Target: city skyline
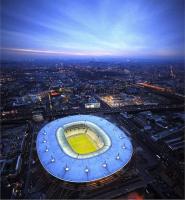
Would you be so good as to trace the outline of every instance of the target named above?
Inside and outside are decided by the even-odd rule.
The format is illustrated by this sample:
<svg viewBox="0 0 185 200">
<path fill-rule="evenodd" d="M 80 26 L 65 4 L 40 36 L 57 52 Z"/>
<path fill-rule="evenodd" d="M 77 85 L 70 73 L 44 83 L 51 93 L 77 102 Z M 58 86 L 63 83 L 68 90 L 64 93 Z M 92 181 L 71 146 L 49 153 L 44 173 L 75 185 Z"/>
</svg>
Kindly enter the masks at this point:
<svg viewBox="0 0 185 200">
<path fill-rule="evenodd" d="M 90 57 L 132 57 L 155 58 L 184 58 L 184 8 L 182 0 L 174 1 L 175 0 L 165 1 L 153 1 L 139 0 L 135 1 L 107 0 L 99 1 L 95 0 L 91 1 L 64 1 L 66 0 L 52 2 L 50 1 L 35 1 L 15 0 L 12 4 L 12 1 L 3 0 L 1 9 L 2 15 L 2 26 L 1 33 L 2 39 L 1 50 L 3 59 L 11 59 L 27 57 L 32 58 L 39 57 Z"/>
</svg>

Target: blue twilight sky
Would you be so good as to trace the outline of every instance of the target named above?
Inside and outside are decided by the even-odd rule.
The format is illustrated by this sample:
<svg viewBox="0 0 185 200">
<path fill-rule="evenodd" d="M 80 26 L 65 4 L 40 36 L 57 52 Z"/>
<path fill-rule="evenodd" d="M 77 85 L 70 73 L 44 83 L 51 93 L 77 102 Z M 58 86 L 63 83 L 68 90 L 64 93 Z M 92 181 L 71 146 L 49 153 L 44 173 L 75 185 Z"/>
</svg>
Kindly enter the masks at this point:
<svg viewBox="0 0 185 200">
<path fill-rule="evenodd" d="M 110 56 L 133 57 L 183 57 L 184 53 L 184 0 L 1 0 L 1 14 L 2 18 L 1 33 L 1 47 L 2 57 L 12 58 L 28 56 L 32 57 L 37 56 L 48 56 L 52 57 L 65 56 Z"/>
</svg>

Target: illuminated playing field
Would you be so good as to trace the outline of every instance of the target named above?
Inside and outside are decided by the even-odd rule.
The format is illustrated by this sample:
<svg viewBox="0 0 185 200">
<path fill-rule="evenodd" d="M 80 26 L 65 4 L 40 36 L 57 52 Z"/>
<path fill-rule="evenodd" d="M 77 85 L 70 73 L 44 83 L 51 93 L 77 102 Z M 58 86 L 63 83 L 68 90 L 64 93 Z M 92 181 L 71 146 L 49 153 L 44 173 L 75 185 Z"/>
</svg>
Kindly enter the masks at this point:
<svg viewBox="0 0 185 200">
<path fill-rule="evenodd" d="M 83 133 L 80 134 L 71 136 L 67 138 L 67 140 L 73 150 L 78 154 L 86 154 L 91 153 L 97 151 L 98 147 L 97 146 L 93 141 L 87 134 Z"/>
</svg>

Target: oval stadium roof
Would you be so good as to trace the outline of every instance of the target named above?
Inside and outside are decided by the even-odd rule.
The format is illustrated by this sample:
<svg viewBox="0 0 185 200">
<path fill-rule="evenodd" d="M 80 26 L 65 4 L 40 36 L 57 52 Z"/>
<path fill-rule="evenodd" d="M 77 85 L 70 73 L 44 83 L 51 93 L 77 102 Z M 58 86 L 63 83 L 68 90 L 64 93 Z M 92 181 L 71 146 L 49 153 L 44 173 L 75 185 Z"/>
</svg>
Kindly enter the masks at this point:
<svg viewBox="0 0 185 200">
<path fill-rule="evenodd" d="M 55 120 L 49 123 L 42 128 L 39 132 L 37 137 L 36 146 L 39 159 L 46 171 L 55 177 L 62 180 L 70 182 L 82 183 L 87 182 L 93 181 L 104 178 L 111 175 L 115 173 L 124 167 L 130 160 L 133 152 L 133 148 L 130 140 L 124 132 L 116 126 L 108 121 L 100 117 L 89 115 L 74 115 Z M 76 158 L 72 157 L 64 152 L 60 146 L 58 142 L 56 134 L 58 129 L 63 127 L 67 124 L 79 121 L 86 121 L 90 122 L 94 124 L 103 130 L 111 140 L 111 144 L 109 148 L 104 152 L 100 154 L 90 157 L 84 159 Z"/>
</svg>

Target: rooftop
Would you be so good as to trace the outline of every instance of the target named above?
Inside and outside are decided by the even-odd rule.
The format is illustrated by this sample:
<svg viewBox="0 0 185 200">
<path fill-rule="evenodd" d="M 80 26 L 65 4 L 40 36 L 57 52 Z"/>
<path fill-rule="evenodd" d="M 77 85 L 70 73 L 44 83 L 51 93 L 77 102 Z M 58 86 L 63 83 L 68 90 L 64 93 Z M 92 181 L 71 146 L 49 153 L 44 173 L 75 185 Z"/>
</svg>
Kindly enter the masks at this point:
<svg viewBox="0 0 185 200">
<path fill-rule="evenodd" d="M 49 123 L 41 129 L 38 135 L 36 144 L 38 156 L 42 165 L 48 173 L 62 180 L 73 182 L 88 182 L 104 178 L 113 174 L 120 170 L 128 163 L 132 156 L 133 150 L 130 140 L 123 131 L 108 121 L 102 118 L 96 116 L 88 115 L 75 115 L 55 120 Z M 83 155 L 73 154 L 68 153 L 70 148 L 69 144 L 66 152 L 65 148 L 61 148 L 61 145 L 57 139 L 57 131 L 62 129 L 65 130 L 65 127 L 74 124 L 79 124 L 87 123 L 95 125 L 98 129 L 104 132 L 106 136 L 105 137 L 110 139 L 111 143 L 104 141 L 107 144 L 108 148 L 102 148 L 97 151 L 91 153 L 94 155 L 87 154 Z M 66 146 L 66 143 L 63 144 Z"/>
</svg>

